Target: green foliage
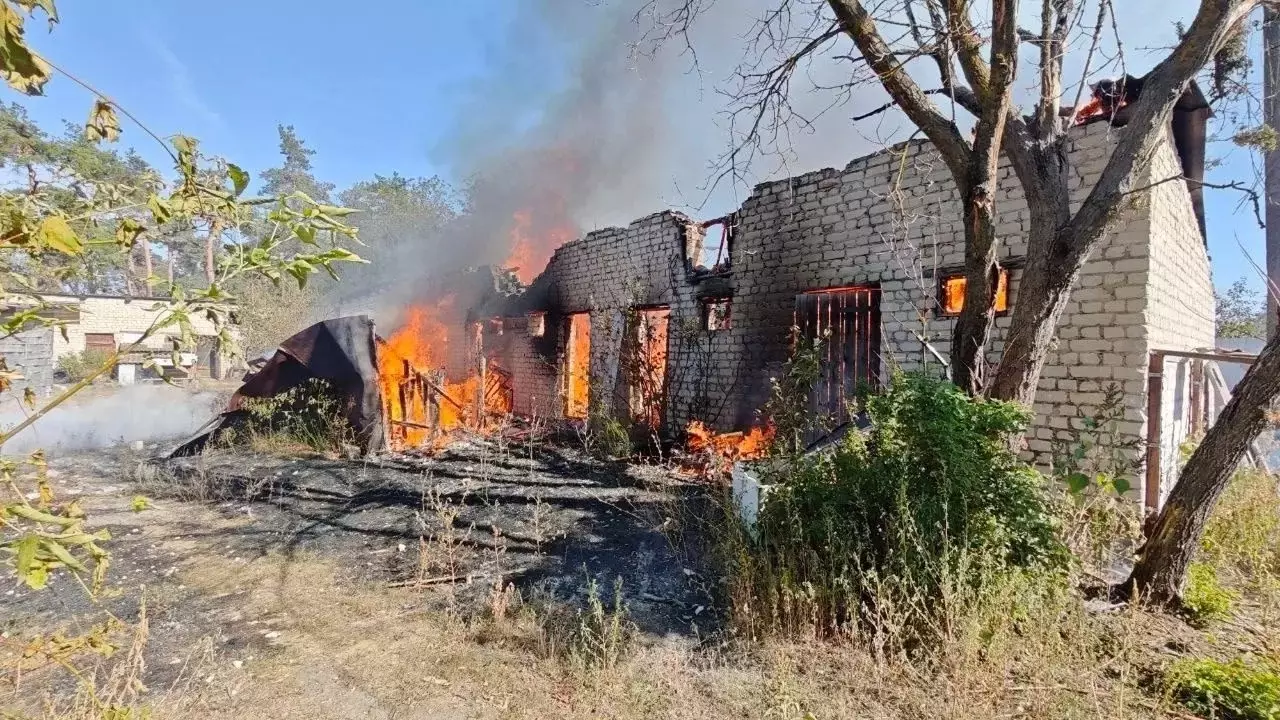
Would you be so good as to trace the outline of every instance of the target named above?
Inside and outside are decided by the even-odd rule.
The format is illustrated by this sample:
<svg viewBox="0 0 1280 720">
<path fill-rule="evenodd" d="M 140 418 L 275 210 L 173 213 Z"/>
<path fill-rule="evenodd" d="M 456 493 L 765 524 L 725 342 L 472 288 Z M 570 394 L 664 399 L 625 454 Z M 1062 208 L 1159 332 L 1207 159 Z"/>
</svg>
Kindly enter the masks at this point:
<svg viewBox="0 0 1280 720">
<path fill-rule="evenodd" d="M 286 444 L 302 445 L 320 452 L 342 452 L 343 446 L 354 442 L 354 432 L 346 419 L 340 396 L 332 385 L 326 381 L 313 378 L 303 384 L 269 398 L 247 398 L 243 406 L 249 416 L 246 431 L 252 439 L 260 441 L 281 441 Z"/>
<path fill-rule="evenodd" d="M 52 573 L 59 571 L 70 572 L 83 583 L 82 575 L 89 575 L 92 583 L 84 586 L 95 595 L 102 585 L 108 565 L 108 554 L 100 544 L 111 538 L 106 530 L 91 532 L 85 528 L 85 514 L 77 502 L 58 503 L 49 480 L 47 464 L 42 452 L 36 452 L 24 464 L 8 459 L 0 459 L 0 478 L 10 491 L 11 503 L 0 506 L 0 554 L 19 580 L 36 591 L 45 588 Z M 36 485 L 37 490 L 34 502 L 19 490 L 19 482 Z"/>
<path fill-rule="evenodd" d="M 1276 151 L 1279 139 L 1274 128 L 1266 124 L 1261 124 L 1256 126 L 1239 130 L 1233 136 L 1231 141 L 1238 146 L 1252 148 L 1264 152 Z"/>
<path fill-rule="evenodd" d="M 1229 287 L 1225 293 L 1219 295 L 1215 290 L 1216 302 L 1217 336 L 1225 338 L 1236 338 L 1247 337 L 1260 338 L 1265 337 L 1266 323 L 1265 319 L 1266 303 L 1260 292 L 1250 287 L 1244 278 L 1240 278 Z"/>
<path fill-rule="evenodd" d="M 78 353 L 67 353 L 57 359 L 57 371 L 69 382 L 78 382 L 87 378 L 107 362 L 111 354 L 107 351 L 95 348 L 88 348 Z"/>
<path fill-rule="evenodd" d="M 629 612 L 624 603 L 622 581 L 619 576 L 614 583 L 612 602 L 607 605 L 601 595 L 598 584 L 594 578 L 588 578 L 587 591 L 587 609 L 577 611 L 576 621 L 569 630 L 564 642 L 564 653 L 573 667 L 580 671 L 596 671 L 613 669 L 624 656 L 636 634 L 636 628 L 629 618 Z"/>
<path fill-rule="evenodd" d="M 1272 665 L 1261 663 L 1247 663 L 1240 659 L 1224 662 L 1211 659 L 1196 659 L 1177 662 L 1167 673 L 1166 682 L 1171 694 L 1191 711 L 1203 717 L 1224 720 L 1277 720 L 1280 716 L 1280 675 Z"/>
<path fill-rule="evenodd" d="M 1213 566 L 1202 562 L 1191 563 L 1188 569 L 1187 585 L 1183 595 L 1183 605 L 1194 621 L 1201 623 L 1225 619 L 1230 616 L 1233 605 L 1239 597 L 1238 593 L 1225 588 L 1219 583 L 1217 574 Z"/>
<path fill-rule="evenodd" d="M 826 427 L 826 418 L 815 417 L 811 409 L 809 399 L 814 386 L 821 374 L 822 343 L 828 340 L 826 336 L 809 340 L 802 338 L 798 327 L 792 327 L 793 349 L 779 376 L 771 378 L 771 395 L 763 411 L 775 429 L 773 451 L 778 454 L 787 455 L 801 451 L 806 445 L 811 433 Z"/>
<path fill-rule="evenodd" d="M 592 427 L 591 438 L 592 450 L 608 458 L 629 458 L 634 452 L 629 424 L 612 416 L 601 413 L 593 413 L 590 422 Z"/>
<path fill-rule="evenodd" d="M 1241 469 L 1233 477 L 1210 518 L 1201 541 L 1201 555 L 1219 572 L 1257 586 L 1264 585 L 1280 576 L 1280 499 L 1277 495 L 1276 478 L 1266 472 L 1250 469 Z"/>
<path fill-rule="evenodd" d="M 1139 465 L 1138 440 L 1126 436 L 1120 431 L 1125 412 L 1124 395 L 1118 385 L 1112 384 L 1106 390 L 1103 401 L 1091 415 L 1078 417 L 1067 437 L 1055 440 L 1052 446 L 1052 487 L 1062 494 L 1062 538 L 1071 552 L 1087 566 L 1102 571 L 1111 566 L 1117 554 L 1131 555 L 1138 543 L 1140 531 L 1140 513 L 1136 502 L 1129 496 Z"/>
<path fill-rule="evenodd" d="M 1026 425 L 1028 415 L 1014 404 L 972 399 L 948 382 L 921 374 L 897 375 L 884 393 L 865 400 L 872 427 L 866 435 L 853 434 L 831 453 L 776 462 L 766 479 L 774 484 L 760 517 L 756 547 L 736 549 L 730 563 L 740 588 L 745 584 L 754 624 L 836 631 L 876 625 L 893 612 L 893 625 L 910 635 L 935 624 L 940 616 L 981 597 L 987 589 L 1022 572 L 1054 574 L 1065 565 L 1066 555 L 1056 536 L 1056 518 L 1044 493 L 1040 474 L 1020 462 L 1008 444 Z"/>
</svg>

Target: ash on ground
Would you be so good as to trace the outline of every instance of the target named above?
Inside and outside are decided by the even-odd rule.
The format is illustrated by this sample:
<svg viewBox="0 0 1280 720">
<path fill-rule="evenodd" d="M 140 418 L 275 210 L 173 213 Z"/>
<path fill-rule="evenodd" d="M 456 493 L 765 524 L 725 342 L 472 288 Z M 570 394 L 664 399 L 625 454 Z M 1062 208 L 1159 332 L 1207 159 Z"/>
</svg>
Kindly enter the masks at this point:
<svg viewBox="0 0 1280 720">
<path fill-rule="evenodd" d="M 250 520 L 223 534 L 230 551 L 241 555 L 312 552 L 345 557 L 353 579 L 438 587 L 438 601 L 479 608 L 495 583 L 513 582 L 525 598 L 583 605 L 591 583 L 607 605 L 619 587 L 632 618 L 643 632 L 700 636 L 714 624 L 703 549 L 688 528 L 692 509 L 703 506 L 706 489 L 658 466 L 597 460 L 577 449 L 547 445 L 519 448 L 478 439 L 456 442 L 432 457 L 390 456 L 365 461 L 261 454 L 240 449 L 212 450 L 199 456 L 151 462 L 145 489 L 160 496 L 213 501 L 222 514 Z"/>
</svg>

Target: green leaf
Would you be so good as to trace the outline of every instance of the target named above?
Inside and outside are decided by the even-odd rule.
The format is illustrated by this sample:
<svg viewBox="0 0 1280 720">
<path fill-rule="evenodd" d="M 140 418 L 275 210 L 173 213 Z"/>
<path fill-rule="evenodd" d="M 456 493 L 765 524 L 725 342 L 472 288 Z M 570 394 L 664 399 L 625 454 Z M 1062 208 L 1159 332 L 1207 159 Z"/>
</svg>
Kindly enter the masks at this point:
<svg viewBox="0 0 1280 720">
<path fill-rule="evenodd" d="M 28 47 L 24 38 L 23 17 L 7 3 L 0 3 L 0 71 L 4 74 L 6 82 L 14 89 L 29 95 L 40 95 L 51 74 L 52 68 Z"/>
<path fill-rule="evenodd" d="M 42 546 L 56 558 L 69 568 L 80 571 L 85 570 L 85 566 L 64 547 L 56 541 L 47 538 L 42 540 Z"/>
<path fill-rule="evenodd" d="M 95 103 L 85 127 L 85 137 L 94 143 L 103 140 L 114 142 L 119 138 L 121 129 L 114 107 L 109 101 L 98 99 Z"/>
<path fill-rule="evenodd" d="M 328 205 L 319 205 L 319 211 L 323 214 L 334 218 L 343 217 L 359 212 L 357 209 Z"/>
<path fill-rule="evenodd" d="M 132 218 L 123 218 L 116 229 L 116 241 L 123 249 L 131 249 L 145 228 L 142 224 Z"/>
<path fill-rule="evenodd" d="M 39 537 L 34 534 L 29 534 L 22 537 L 17 543 L 16 566 L 17 572 L 21 578 L 26 576 L 34 566 L 36 554 L 39 544 Z"/>
<path fill-rule="evenodd" d="M 40 523 L 55 524 L 65 526 L 75 525 L 78 521 L 76 518 L 57 516 L 49 513 L 43 512 L 24 504 L 12 504 L 5 508 L 8 513 L 17 516 Z"/>
<path fill-rule="evenodd" d="M 227 163 L 228 174 L 232 182 L 235 196 L 239 197 L 248 186 L 251 175 L 235 164 Z"/>
<path fill-rule="evenodd" d="M 294 232 L 300 241 L 307 244 L 315 245 L 316 232 L 315 228 L 304 224 L 299 224 L 294 227 Z"/>
<path fill-rule="evenodd" d="M 27 573 L 23 575 L 23 579 L 30 588 L 34 590 L 39 590 L 43 589 L 47 586 L 48 574 L 48 570 L 45 565 L 41 564 L 31 568 Z"/>
<path fill-rule="evenodd" d="M 179 134 L 174 136 L 171 142 L 175 149 L 181 154 L 194 154 L 198 146 L 198 141 L 188 136 Z"/>
<path fill-rule="evenodd" d="M 135 495 L 131 502 L 131 508 L 133 512 L 137 513 L 151 508 L 152 504 L 149 498 L 141 495 Z"/>
<path fill-rule="evenodd" d="M 1132 487 L 1131 483 L 1127 478 L 1121 477 L 1117 477 L 1112 480 L 1113 488 L 1117 495 L 1121 495 L 1122 496 L 1129 492 Z"/>
<path fill-rule="evenodd" d="M 47 15 L 50 28 L 55 24 L 59 22 L 59 16 L 53 0 L 15 0 L 16 3 L 24 8 L 31 15 L 37 7 L 42 9 Z"/>
<path fill-rule="evenodd" d="M 1078 472 L 1073 472 L 1066 477 L 1066 481 L 1069 491 L 1073 494 L 1080 494 L 1087 488 L 1090 483 L 1090 477 L 1084 473 Z"/>
<path fill-rule="evenodd" d="M 153 194 L 148 200 L 147 205 L 155 220 L 159 225 L 167 222 L 173 217 L 173 210 L 167 201 L 157 195 Z"/>
<path fill-rule="evenodd" d="M 45 246 L 69 255 L 77 255 L 83 251 L 83 245 L 64 217 L 60 215 L 51 215 L 42 220 L 37 230 L 36 236 L 39 243 Z"/>
</svg>

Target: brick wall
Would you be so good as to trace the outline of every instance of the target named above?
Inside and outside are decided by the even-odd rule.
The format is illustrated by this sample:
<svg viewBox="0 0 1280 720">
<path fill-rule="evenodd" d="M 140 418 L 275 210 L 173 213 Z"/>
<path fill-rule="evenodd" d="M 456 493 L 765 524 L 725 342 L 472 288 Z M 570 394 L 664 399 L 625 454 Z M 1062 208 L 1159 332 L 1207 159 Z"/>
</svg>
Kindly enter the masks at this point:
<svg viewBox="0 0 1280 720">
<path fill-rule="evenodd" d="M 59 296 L 49 295 L 44 298 L 49 302 L 78 306 L 80 314 L 79 320 L 66 325 L 66 339 L 59 333 L 55 333 L 53 352 L 55 359 L 65 354 L 82 352 L 85 348 L 85 334 L 106 333 L 115 335 L 117 345 L 131 342 L 148 329 L 158 317 L 164 314 L 163 301 L 154 299 L 95 296 Z M 148 339 L 144 345 L 151 348 L 169 348 L 170 338 L 179 334 L 177 326 L 170 326 Z M 213 336 L 218 333 L 212 322 L 202 315 L 190 317 L 193 331 L 197 336 Z"/>
<path fill-rule="evenodd" d="M 693 282 L 685 256 L 687 219 L 675 213 L 658 213 L 621 228 L 599 230 L 560 248 L 529 292 L 532 303 L 547 311 L 546 338 L 506 340 L 504 361 L 516 372 L 516 410 L 558 414 L 563 401 L 546 401 L 561 391 L 562 322 L 567 312 L 591 312 L 593 396 L 615 410 L 620 396 L 618 360 L 626 309 L 646 305 L 670 305 L 668 428 L 676 430 L 695 417 L 725 429 L 751 424 L 768 395 L 770 382 L 787 358 L 797 294 L 818 289 L 868 285 L 881 291 L 883 377 L 895 369 L 940 368 L 921 340 L 946 358 L 953 319 L 938 317 L 934 309 L 938 274 L 963 263 L 963 228 L 957 190 L 940 158 L 926 142 L 909 142 L 854 161 L 841 170 L 829 168 L 758 186 L 738 211 L 730 275 Z M 1035 461 L 1048 462 L 1055 443 L 1067 441 L 1103 404 L 1109 386 L 1124 391 L 1119 429 L 1127 438 L 1140 442 L 1145 428 L 1146 351 L 1153 345 L 1203 346 L 1212 343 L 1212 296 L 1208 265 L 1184 184 L 1168 181 L 1125 210 L 1124 219 L 1084 267 L 1066 309 L 1039 388 L 1028 452 Z M 1020 188 L 1007 165 L 1001 168 L 997 229 L 1002 260 L 1012 264 L 1010 302 L 1017 305 L 1018 261 L 1025 254 L 1028 214 Z M 1120 130 L 1098 123 L 1074 132 L 1071 145 L 1073 203 L 1080 203 L 1101 171 Z M 700 298 L 732 294 L 732 328 L 714 333 L 703 329 Z M 1158 151 L 1147 182 L 1177 174 L 1177 160 L 1170 143 Z M 997 317 L 992 359 L 1001 349 L 1010 318 Z"/>
</svg>

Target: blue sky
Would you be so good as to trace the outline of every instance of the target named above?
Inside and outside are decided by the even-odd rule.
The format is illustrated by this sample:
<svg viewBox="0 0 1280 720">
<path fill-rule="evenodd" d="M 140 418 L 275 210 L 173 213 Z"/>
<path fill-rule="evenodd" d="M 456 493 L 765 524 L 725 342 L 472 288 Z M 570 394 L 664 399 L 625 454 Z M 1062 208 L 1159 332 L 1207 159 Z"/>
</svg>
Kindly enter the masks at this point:
<svg viewBox="0 0 1280 720">
<path fill-rule="evenodd" d="M 46 34 L 42 23 L 30 26 L 33 45 L 61 66 L 107 93 L 162 136 L 180 132 L 199 138 L 207 149 L 256 171 L 277 162 L 277 123 L 291 124 L 318 153 L 314 159 L 317 174 L 341 187 L 376 174 L 432 175 L 439 170 L 430 160 L 434 141 L 454 110 L 451 102 L 494 49 L 486 43 L 503 14 L 493 11 L 498 3 L 383 1 L 366 5 L 315 0 L 270 0 L 82 2 L 61 2 L 62 23 Z M 54 78 L 46 97 L 25 102 L 38 122 L 81 121 L 90 108 L 87 94 L 63 78 Z M 136 128 L 125 126 L 125 140 L 159 165 L 164 155 L 147 143 Z"/>
<path fill-rule="evenodd" d="M 130 0 L 126 3 L 62 0 L 63 22 L 49 35 L 41 22 L 29 26 L 33 45 L 65 69 L 108 93 L 162 136 L 180 132 L 198 137 L 209 152 L 226 157 L 255 173 L 278 162 L 276 124 L 292 124 L 313 150 L 316 175 L 342 188 L 376 173 L 421 176 L 454 174 L 444 143 L 469 121 L 482 128 L 491 122 L 484 97 L 477 103 L 476 88 L 495 87 L 518 98 L 493 98 L 492 113 L 538 113 L 539 99 L 568 72 L 554 42 L 511 43 L 513 10 L 521 1 L 431 2 L 424 0 L 383 0 L 365 5 L 329 0 L 224 0 L 217 2 Z M 1210 245 L 1218 284 L 1223 287 L 1241 276 L 1261 286 L 1241 247 L 1263 264 L 1262 235 L 1240 193 L 1206 190 Z M 23 102 L 36 120 L 49 127 L 63 119 L 82 123 L 90 105 L 89 95 L 62 77 L 54 77 L 46 97 Z M 1223 182 L 1253 177 L 1248 153 L 1218 142 L 1209 152 L 1225 161 L 1209 178 Z M 724 148 L 706 128 L 690 128 L 687 136 L 710 146 L 704 158 L 680 154 L 689 176 L 702 173 L 708 159 Z M 167 157 L 127 123 L 125 141 L 159 166 Z M 519 127 L 532 117 L 503 117 L 496 127 Z M 494 74 L 518 78 L 516 82 L 492 83 Z M 823 158 L 822 163 L 839 166 L 851 158 Z M 666 199 L 656 196 L 645 208 L 658 209 Z"/>
</svg>

